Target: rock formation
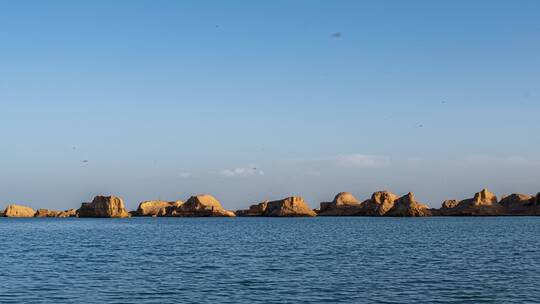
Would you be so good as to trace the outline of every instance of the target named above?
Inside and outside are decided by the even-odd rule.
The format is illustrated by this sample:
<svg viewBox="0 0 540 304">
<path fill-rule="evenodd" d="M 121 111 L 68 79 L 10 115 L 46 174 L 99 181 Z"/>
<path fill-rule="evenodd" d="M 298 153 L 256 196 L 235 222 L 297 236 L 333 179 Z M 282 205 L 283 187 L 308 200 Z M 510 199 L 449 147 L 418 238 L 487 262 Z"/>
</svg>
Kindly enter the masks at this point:
<svg viewBox="0 0 540 304">
<path fill-rule="evenodd" d="M 414 197 L 413 193 L 409 192 L 408 194 L 394 201 L 394 205 L 389 211 L 384 214 L 386 216 L 416 217 L 423 216 L 430 216 L 431 212 L 427 205 L 421 203 L 416 201 Z"/>
<path fill-rule="evenodd" d="M 187 202 L 183 203 L 179 202 L 175 203 L 171 206 L 161 208 L 158 213 L 159 216 L 186 217 L 233 217 L 235 216 L 234 212 L 223 209 L 219 201 L 212 196 L 207 194 L 203 195 L 193 196 L 189 198 Z"/>
<path fill-rule="evenodd" d="M 360 202 L 349 192 L 342 192 L 337 194 L 332 202 L 320 202 L 320 208 L 318 212 L 318 216 L 347 216 L 356 215 L 360 212 L 361 206 Z"/>
<path fill-rule="evenodd" d="M 457 200 L 451 199 L 453 200 L 445 200 L 442 204 L 442 208 L 445 209 L 450 209 L 456 207 L 459 203 L 459 201 Z"/>
<path fill-rule="evenodd" d="M 238 210 L 234 213 L 238 216 L 264 216 L 268 206 L 268 201 L 264 201 L 264 202 L 257 204 L 252 205 L 246 210 Z"/>
<path fill-rule="evenodd" d="M 57 217 L 57 214 L 61 213 L 59 212 L 61 211 L 57 211 L 46 209 L 38 209 L 34 215 L 34 217 Z"/>
<path fill-rule="evenodd" d="M 258 204 L 251 205 L 249 209 L 245 210 L 238 210 L 235 215 L 242 216 L 256 216 L 279 217 L 307 217 L 316 216 L 317 214 L 312 210 L 309 207 L 302 197 L 289 197 L 284 199 L 270 202 L 266 201 Z"/>
<path fill-rule="evenodd" d="M 505 213 L 508 215 L 540 215 L 540 206 L 538 206 L 537 198 L 534 196 L 523 194 L 518 194 L 514 193 L 501 199 L 500 203 L 505 209 Z"/>
<path fill-rule="evenodd" d="M 78 210 L 76 209 L 69 209 L 64 211 L 63 211 L 58 214 L 58 217 L 62 218 L 71 217 L 78 217 Z"/>
<path fill-rule="evenodd" d="M 35 212 L 32 208 L 25 206 L 13 204 L 11 204 L 5 209 L 3 217 L 33 217 L 35 213 Z"/>
<path fill-rule="evenodd" d="M 361 210 L 360 215 L 375 216 L 381 216 L 385 215 L 388 211 L 394 207 L 394 203 L 398 198 L 398 196 L 388 191 L 378 191 L 373 193 L 371 199 L 364 201 L 361 205 Z"/>
<path fill-rule="evenodd" d="M 436 212 L 440 215 L 453 216 L 466 216 L 501 215 L 505 215 L 505 208 L 497 202 L 497 197 L 486 189 L 484 189 L 475 194 L 474 198 L 463 200 L 456 204 L 452 201 L 445 201 L 441 209 Z"/>
<path fill-rule="evenodd" d="M 175 204 L 179 204 L 180 205 L 184 203 L 180 201 L 175 202 L 159 201 L 145 201 L 140 203 L 137 210 L 134 214 L 137 216 L 156 216 L 160 215 L 160 210 L 168 207 L 175 206 Z"/>
<path fill-rule="evenodd" d="M 75 209 L 71 209 L 63 211 L 58 211 L 46 209 L 38 209 L 34 215 L 34 217 L 55 217 L 59 218 L 76 217 L 77 215 L 77 210 Z"/>
<path fill-rule="evenodd" d="M 156 216 L 159 217 L 167 216 L 171 216 L 172 212 L 177 209 L 185 203 L 182 201 L 177 201 L 172 204 L 168 206 L 160 208 L 157 213 Z"/>
<path fill-rule="evenodd" d="M 302 197 L 289 197 L 284 199 L 270 202 L 267 203 L 267 206 L 262 216 L 279 217 L 309 217 L 316 216 L 316 214 L 307 204 Z"/>
<path fill-rule="evenodd" d="M 83 203 L 78 211 L 79 217 L 82 218 L 124 218 L 130 216 L 125 207 L 122 199 L 118 197 L 114 196 L 96 196 L 91 203 Z"/>
</svg>

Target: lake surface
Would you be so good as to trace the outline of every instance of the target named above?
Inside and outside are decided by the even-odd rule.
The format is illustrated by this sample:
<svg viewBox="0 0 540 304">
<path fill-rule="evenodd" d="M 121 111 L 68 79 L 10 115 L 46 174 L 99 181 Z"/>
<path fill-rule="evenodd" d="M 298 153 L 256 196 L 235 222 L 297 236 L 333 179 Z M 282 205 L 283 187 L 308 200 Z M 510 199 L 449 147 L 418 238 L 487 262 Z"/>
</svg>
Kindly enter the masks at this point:
<svg viewBox="0 0 540 304">
<path fill-rule="evenodd" d="M 540 302 L 540 217 L 480 217 L 394 218 L 337 217 L 333 218 L 149 218 L 115 219 L 0 219 L 0 303 L 536 303 Z"/>
</svg>

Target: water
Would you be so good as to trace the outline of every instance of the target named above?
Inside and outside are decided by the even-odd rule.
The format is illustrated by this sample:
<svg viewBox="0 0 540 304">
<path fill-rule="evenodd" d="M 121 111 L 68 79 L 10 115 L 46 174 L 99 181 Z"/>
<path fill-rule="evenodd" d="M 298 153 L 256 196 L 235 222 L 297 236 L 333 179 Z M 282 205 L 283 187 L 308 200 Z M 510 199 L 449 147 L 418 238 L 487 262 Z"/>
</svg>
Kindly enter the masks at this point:
<svg viewBox="0 0 540 304">
<path fill-rule="evenodd" d="M 540 302 L 540 217 L 376 218 L 360 217 L 337 218 L 199 218 L 69 219 L 0 219 L 0 303 L 536 303 Z"/>
</svg>

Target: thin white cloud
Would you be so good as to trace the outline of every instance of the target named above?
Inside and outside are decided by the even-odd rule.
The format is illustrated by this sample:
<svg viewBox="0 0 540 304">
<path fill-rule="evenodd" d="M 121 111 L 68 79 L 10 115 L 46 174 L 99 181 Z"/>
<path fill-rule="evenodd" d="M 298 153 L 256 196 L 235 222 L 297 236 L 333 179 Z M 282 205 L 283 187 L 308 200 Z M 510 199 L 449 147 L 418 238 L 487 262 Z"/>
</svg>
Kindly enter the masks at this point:
<svg viewBox="0 0 540 304">
<path fill-rule="evenodd" d="M 390 160 L 388 156 L 371 155 L 355 153 L 353 154 L 341 154 L 336 156 L 335 159 L 336 163 L 338 166 L 354 168 L 379 168 L 388 166 L 390 164 Z"/>
<path fill-rule="evenodd" d="M 226 169 L 216 172 L 211 172 L 212 174 L 224 177 L 239 177 L 258 176 L 262 176 L 265 174 L 264 171 L 258 169 L 253 167 L 241 167 L 237 168 L 231 169 Z"/>
</svg>

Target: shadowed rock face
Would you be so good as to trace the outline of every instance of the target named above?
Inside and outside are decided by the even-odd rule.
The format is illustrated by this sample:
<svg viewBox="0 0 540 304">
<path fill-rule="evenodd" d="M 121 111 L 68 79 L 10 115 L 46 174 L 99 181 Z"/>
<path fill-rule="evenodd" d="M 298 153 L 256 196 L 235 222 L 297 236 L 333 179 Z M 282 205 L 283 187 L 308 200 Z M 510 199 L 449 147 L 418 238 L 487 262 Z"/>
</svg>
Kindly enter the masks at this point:
<svg viewBox="0 0 540 304">
<path fill-rule="evenodd" d="M 160 208 L 157 213 L 156 216 L 159 217 L 171 216 L 172 212 L 177 209 L 185 203 L 182 201 L 175 201 L 177 202 L 173 202 L 171 205 L 164 207 Z"/>
<path fill-rule="evenodd" d="M 4 214 L 5 217 L 33 217 L 35 213 L 35 212 L 32 208 L 25 206 L 13 204 L 11 204 L 5 209 Z"/>
<path fill-rule="evenodd" d="M 158 215 L 162 216 L 164 212 L 164 216 L 181 217 L 234 217 L 235 215 L 233 211 L 224 210 L 219 201 L 210 195 L 199 195 L 190 197 L 186 203 L 180 204 L 176 203 L 172 206 L 163 208 L 159 211 Z"/>
<path fill-rule="evenodd" d="M 55 217 L 59 218 L 76 217 L 77 215 L 77 210 L 75 209 L 71 209 L 63 211 L 58 211 L 46 209 L 38 209 L 34 216 L 35 217 Z"/>
<path fill-rule="evenodd" d="M 316 214 L 307 204 L 302 197 L 289 197 L 284 199 L 270 202 L 268 202 L 265 210 L 262 215 L 272 217 L 309 217 L 316 216 Z"/>
<path fill-rule="evenodd" d="M 486 189 L 483 190 L 475 194 L 474 198 L 463 200 L 456 204 L 455 201 L 444 201 L 442 208 L 437 211 L 438 215 L 457 216 L 463 216 L 472 215 L 476 216 L 489 215 L 505 215 L 505 208 L 497 202 L 497 197 Z"/>
<path fill-rule="evenodd" d="M 514 193 L 501 199 L 500 204 L 505 208 L 505 212 L 510 215 L 540 215 L 540 208 L 537 202 L 537 198 L 533 196 L 524 194 L 518 194 Z"/>
<path fill-rule="evenodd" d="M 361 215 L 376 216 L 382 216 L 386 214 L 389 210 L 393 208 L 395 202 L 398 198 L 398 196 L 388 191 L 380 191 L 373 193 L 371 199 L 364 201 L 361 205 Z"/>
<path fill-rule="evenodd" d="M 122 199 L 118 197 L 114 196 L 96 196 L 91 203 L 82 203 L 81 207 L 78 211 L 79 217 L 84 218 L 124 218 L 130 216 L 125 207 Z"/>
<path fill-rule="evenodd" d="M 263 216 L 265 213 L 267 209 L 268 205 L 268 201 L 266 201 L 261 203 L 252 205 L 246 210 L 238 210 L 234 213 L 238 216 Z"/>
<path fill-rule="evenodd" d="M 430 216 L 431 212 L 427 205 L 417 202 L 414 197 L 413 193 L 409 192 L 408 194 L 398 199 L 394 202 L 394 206 L 384 215 L 387 216 L 394 216 L 409 217 Z"/>
<path fill-rule="evenodd" d="M 136 212 L 135 213 L 136 216 L 156 216 L 160 215 L 160 210 L 164 208 L 175 206 L 176 204 L 180 205 L 184 203 L 180 201 L 173 202 L 161 201 L 146 201 L 140 203 Z"/>
<path fill-rule="evenodd" d="M 360 212 L 361 206 L 360 202 L 349 192 L 342 192 L 337 194 L 332 202 L 321 202 L 320 207 L 318 213 L 319 216 L 345 216 L 356 215 Z"/>
</svg>

